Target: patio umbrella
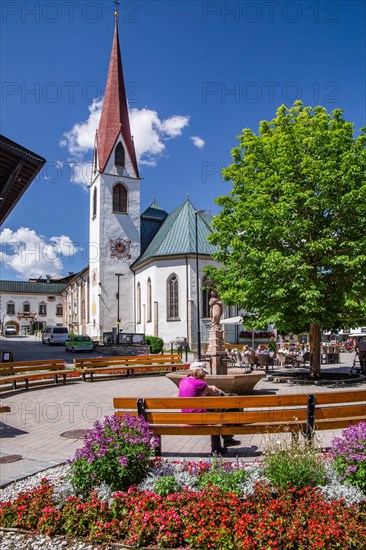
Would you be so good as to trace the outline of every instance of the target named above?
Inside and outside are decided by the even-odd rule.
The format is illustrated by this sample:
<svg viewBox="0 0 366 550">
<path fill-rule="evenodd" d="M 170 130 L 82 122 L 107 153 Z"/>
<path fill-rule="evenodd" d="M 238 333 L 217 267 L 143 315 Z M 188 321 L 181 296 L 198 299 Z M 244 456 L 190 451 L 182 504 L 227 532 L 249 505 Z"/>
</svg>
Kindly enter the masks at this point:
<svg viewBox="0 0 366 550">
<path fill-rule="evenodd" d="M 226 324 L 237 325 L 242 324 L 243 321 L 241 316 L 236 316 L 238 317 L 233 317 L 225 319 L 221 319 L 220 322 L 220 324 Z"/>
<path fill-rule="evenodd" d="M 241 316 L 235 316 L 237 317 L 233 317 L 221 320 L 220 323 L 222 324 L 239 325 L 243 324 L 243 320 Z M 254 331 L 250 331 L 252 332 L 252 348 L 254 348 Z"/>
</svg>

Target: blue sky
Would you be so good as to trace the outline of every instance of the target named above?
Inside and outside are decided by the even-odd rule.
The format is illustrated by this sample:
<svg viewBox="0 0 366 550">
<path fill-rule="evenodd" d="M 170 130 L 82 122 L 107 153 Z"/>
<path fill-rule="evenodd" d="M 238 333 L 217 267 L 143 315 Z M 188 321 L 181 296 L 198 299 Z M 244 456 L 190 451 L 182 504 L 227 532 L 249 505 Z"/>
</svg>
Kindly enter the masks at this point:
<svg viewBox="0 0 366 550">
<path fill-rule="evenodd" d="M 245 126 L 257 131 L 260 120 L 272 118 L 278 106 L 284 103 L 289 106 L 299 97 L 308 105 L 323 105 L 329 110 L 342 106 L 347 120 L 354 122 L 356 134 L 365 123 L 365 101 L 366 2 L 360 0 L 332 1 L 198 1 L 128 1 L 121 0 L 119 26 L 124 72 L 131 115 L 131 125 L 140 162 L 142 210 L 152 202 L 154 195 L 162 208 L 170 212 L 189 196 L 196 208 L 218 212 L 214 198 L 230 191 L 230 183 L 221 182 L 220 169 L 230 163 L 230 150 L 237 144 L 236 137 Z M 56 277 L 79 271 L 88 264 L 89 201 L 87 164 L 89 160 L 107 74 L 113 36 L 114 6 L 112 1 L 3 1 L 1 6 L 1 133 L 47 159 L 47 164 L 0 229 L 2 248 L 1 279 L 20 279 L 49 274 Z"/>
</svg>

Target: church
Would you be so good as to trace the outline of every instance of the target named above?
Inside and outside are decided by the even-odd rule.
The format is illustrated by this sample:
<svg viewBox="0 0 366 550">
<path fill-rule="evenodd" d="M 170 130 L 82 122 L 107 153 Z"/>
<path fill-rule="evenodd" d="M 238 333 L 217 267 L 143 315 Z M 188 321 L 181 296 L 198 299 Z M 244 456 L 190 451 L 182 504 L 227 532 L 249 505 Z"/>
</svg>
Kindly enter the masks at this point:
<svg viewBox="0 0 366 550">
<path fill-rule="evenodd" d="M 188 198 L 171 213 L 162 209 L 155 198 L 148 208 L 141 212 L 141 182 L 133 138 L 131 132 L 118 33 L 118 13 L 116 12 L 112 49 L 99 126 L 96 132 L 90 185 L 89 246 L 89 265 L 76 274 L 71 273 L 61 279 L 34 279 L 27 282 L 15 281 L 0 281 L 0 317 L 1 331 L 12 324 L 17 334 L 28 334 L 43 330 L 48 325 L 64 325 L 76 334 L 86 334 L 99 341 L 117 334 L 121 342 L 125 333 L 160 337 L 167 348 L 172 344 L 187 342 L 190 348 L 195 350 L 199 341 L 203 344 L 208 341 L 208 332 L 211 327 L 208 292 L 203 290 L 204 276 L 202 270 L 206 265 L 215 263 L 211 256 L 215 249 L 206 239 L 211 231 L 211 215 L 195 208 Z M 238 326 L 226 326 L 225 331 L 227 341 L 237 342 L 240 330 Z M 238 315 L 236 307 L 224 307 L 223 318 Z"/>
<path fill-rule="evenodd" d="M 95 339 L 102 339 L 104 332 L 139 333 L 162 338 L 166 344 L 186 339 L 191 348 L 195 348 L 197 343 L 198 313 L 201 321 L 202 342 L 207 341 L 207 332 L 211 325 L 207 292 L 202 290 L 203 279 L 202 268 L 213 261 L 211 256 L 215 248 L 206 241 L 210 231 L 210 215 L 196 209 L 188 199 L 169 214 L 160 207 L 156 200 L 142 213 L 140 206 L 142 189 L 133 138 L 131 134 L 118 31 L 118 13 L 116 13 L 114 34 L 108 74 L 99 126 L 96 132 L 90 190 L 90 230 L 89 267 L 70 280 L 64 290 L 64 320 L 66 325 L 75 332 L 88 334 Z M 224 316 L 237 315 L 237 308 L 231 308 Z M 201 306 L 197 306 L 198 292 Z"/>
</svg>

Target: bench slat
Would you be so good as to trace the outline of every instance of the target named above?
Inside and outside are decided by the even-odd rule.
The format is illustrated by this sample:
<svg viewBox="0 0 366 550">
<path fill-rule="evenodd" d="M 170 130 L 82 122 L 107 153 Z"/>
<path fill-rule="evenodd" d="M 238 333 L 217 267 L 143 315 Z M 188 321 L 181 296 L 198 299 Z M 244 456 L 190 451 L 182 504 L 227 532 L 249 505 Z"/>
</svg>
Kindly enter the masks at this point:
<svg viewBox="0 0 366 550">
<path fill-rule="evenodd" d="M 158 364 L 165 363 L 175 363 L 179 364 L 182 363 L 182 357 L 176 354 L 164 355 L 158 354 L 160 355 L 138 356 L 124 356 L 102 357 L 82 359 L 76 358 L 74 360 L 74 368 L 97 367 L 105 367 L 115 365 L 123 366 L 126 365 L 134 365 L 132 364 L 140 365 L 154 363 Z"/>
<path fill-rule="evenodd" d="M 336 406 L 332 407 L 316 407 L 316 420 L 318 421 L 322 419 L 340 418 L 358 416 L 363 416 L 364 420 L 366 417 L 366 405 L 341 405 L 337 404 Z"/>
<path fill-rule="evenodd" d="M 60 359 L 51 359 L 49 360 L 40 360 L 28 361 L 16 362 L 4 363 L 0 363 L 0 369 L 10 367 L 8 366 L 15 367 L 23 367 L 42 366 L 64 365 L 64 360 Z"/>
<path fill-rule="evenodd" d="M 263 410 L 244 412 L 219 412 L 191 413 L 171 412 L 167 413 L 161 412 L 146 412 L 146 420 L 151 424 L 190 424 L 195 425 L 218 424 L 228 424 L 237 425 L 255 422 L 283 422 L 305 420 L 307 413 L 306 409 L 300 409 L 295 411 L 290 409 L 278 410 Z"/>
<path fill-rule="evenodd" d="M 331 392 L 319 393 L 316 394 L 316 405 L 325 404 L 332 404 L 342 402 L 342 403 L 363 401 L 366 402 L 366 391 L 364 388 L 363 390 L 347 391 L 342 391 L 330 393 Z"/>
<path fill-rule="evenodd" d="M 11 370 L 15 373 L 35 372 L 38 371 L 54 371 L 63 369 L 67 370 L 65 364 L 60 364 L 56 365 L 41 365 L 26 367 L 15 367 Z M 0 374 L 3 374 L 2 370 L 1 372 L 0 370 Z"/>
<path fill-rule="evenodd" d="M 346 428 L 350 425 L 354 425 L 365 421 L 365 416 L 363 415 L 358 417 L 357 416 L 344 418 L 341 419 L 337 418 L 333 419 L 333 418 L 328 419 L 316 420 L 315 425 L 315 430 L 330 430 Z"/>
</svg>

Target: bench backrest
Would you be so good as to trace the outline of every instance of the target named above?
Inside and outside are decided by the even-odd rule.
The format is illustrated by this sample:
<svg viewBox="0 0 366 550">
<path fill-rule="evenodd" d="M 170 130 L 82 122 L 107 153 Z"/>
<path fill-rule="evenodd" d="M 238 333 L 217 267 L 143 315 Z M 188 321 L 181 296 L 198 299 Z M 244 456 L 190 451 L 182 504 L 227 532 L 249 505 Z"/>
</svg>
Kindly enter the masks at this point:
<svg viewBox="0 0 366 550">
<path fill-rule="evenodd" d="M 26 361 L 22 362 L 0 363 L 0 375 L 13 374 L 25 372 L 31 372 L 41 370 L 62 370 L 66 368 L 64 360 L 54 359 L 56 360 Z"/>
<path fill-rule="evenodd" d="M 317 423 L 329 419 L 333 422 L 338 419 L 340 427 L 347 425 L 352 423 L 352 418 L 358 419 L 366 414 L 366 395 L 365 390 L 327 393 L 260 396 L 209 397 L 181 398 L 177 397 L 169 398 L 114 398 L 115 415 L 130 414 L 142 414 L 151 425 L 174 424 L 190 424 L 194 425 L 223 424 L 274 423 L 299 422 L 300 424 L 311 423 L 311 414 L 314 421 L 311 427 L 318 427 Z M 181 409 L 204 409 L 206 412 L 182 413 Z M 321 429 L 327 429 L 322 425 Z"/>
<path fill-rule="evenodd" d="M 182 363 L 182 358 L 180 355 L 172 354 L 163 355 L 159 354 L 160 355 L 136 356 L 124 356 L 104 357 L 86 358 L 82 359 L 76 358 L 74 360 L 74 368 L 83 368 L 116 366 L 142 365 L 171 363 L 178 364 Z"/>
</svg>

